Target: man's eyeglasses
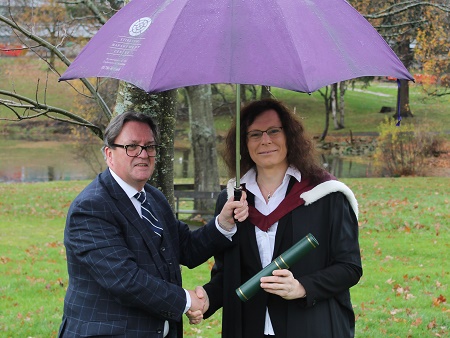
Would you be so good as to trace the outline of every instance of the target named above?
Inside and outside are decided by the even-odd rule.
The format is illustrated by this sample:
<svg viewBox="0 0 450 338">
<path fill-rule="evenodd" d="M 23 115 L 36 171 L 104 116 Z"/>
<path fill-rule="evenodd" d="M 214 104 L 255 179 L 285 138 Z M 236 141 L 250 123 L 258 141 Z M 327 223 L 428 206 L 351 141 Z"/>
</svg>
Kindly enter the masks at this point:
<svg viewBox="0 0 450 338">
<path fill-rule="evenodd" d="M 117 144 L 111 144 L 111 146 L 123 148 L 125 149 L 126 153 L 129 157 L 138 157 L 142 152 L 144 150 L 146 151 L 148 156 L 151 157 L 155 157 L 157 154 L 158 145 L 153 144 L 147 146 L 143 146 L 136 144 L 123 145 Z"/>
<path fill-rule="evenodd" d="M 275 138 L 281 135 L 281 134 L 283 127 L 272 127 L 274 128 L 270 128 L 264 131 L 258 130 L 254 130 L 247 132 L 247 137 L 251 140 L 260 140 L 265 132 L 270 138 Z"/>
</svg>

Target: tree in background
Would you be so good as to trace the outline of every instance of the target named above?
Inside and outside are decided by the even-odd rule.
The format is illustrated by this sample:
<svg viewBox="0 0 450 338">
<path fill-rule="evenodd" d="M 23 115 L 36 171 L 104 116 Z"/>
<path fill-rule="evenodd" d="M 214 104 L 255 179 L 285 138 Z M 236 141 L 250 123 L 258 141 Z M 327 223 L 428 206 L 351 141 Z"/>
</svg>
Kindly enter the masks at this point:
<svg viewBox="0 0 450 338">
<path fill-rule="evenodd" d="M 417 40 L 419 32 L 428 30 L 433 23 L 429 21 L 430 17 L 426 14 L 431 11 L 440 17 L 445 17 L 450 11 L 450 5 L 448 1 L 430 1 L 408 0 L 402 1 L 392 0 L 376 1 L 362 0 L 358 1 L 352 0 L 351 4 L 362 13 L 378 31 L 396 53 L 407 69 L 412 70 L 414 65 L 415 57 L 413 45 Z M 403 117 L 413 116 L 409 102 L 409 82 L 405 80 L 400 80 L 401 84 L 400 93 L 400 112 Z M 448 38 L 448 29 L 447 31 L 447 40 Z"/>
<path fill-rule="evenodd" d="M 26 30 L 43 38 L 57 48 L 62 48 L 64 45 L 74 43 L 77 38 L 88 37 L 90 33 L 82 32 L 83 25 L 80 25 L 80 21 L 72 19 L 68 11 L 69 7 L 57 0 L 36 1 L 22 0 L 15 0 L 10 12 L 12 20 L 21 25 Z M 56 53 L 54 49 L 49 49 L 44 47 L 39 44 L 34 44 L 26 37 L 17 35 L 24 45 L 28 46 L 29 49 L 47 61 L 50 70 L 55 68 Z"/>
<path fill-rule="evenodd" d="M 102 143 L 100 138 L 88 129 L 72 126 L 72 134 L 76 142 L 74 148 L 74 153 L 76 157 L 88 164 L 93 173 L 96 174 L 102 171 L 106 168 L 106 164 L 100 150 Z M 98 104 L 87 95 L 74 95 L 73 98 L 74 103 L 72 108 L 86 119 L 90 121 L 97 126 L 103 131 L 109 123 L 109 119 L 99 111 Z M 111 111 L 114 109 L 118 90 L 119 81 L 114 79 L 104 79 L 101 86 L 98 86 L 99 93 Z M 81 82 L 77 81 L 72 84 L 74 89 L 81 93 L 86 90 Z"/>
<path fill-rule="evenodd" d="M 190 138 L 194 159 L 194 187 L 196 191 L 220 191 L 220 184 L 217 157 L 216 134 L 212 112 L 213 111 L 212 100 L 211 85 L 200 85 L 198 86 L 190 86 L 185 88 L 188 94 L 189 106 Z M 194 209 L 199 210 L 214 210 L 215 205 L 215 201 L 211 199 L 206 200 L 200 199 L 195 201 L 194 205 Z"/>
<path fill-rule="evenodd" d="M 416 81 L 420 83 L 425 91 L 430 95 L 437 96 L 450 95 L 450 41 L 449 37 L 450 27 L 450 15 L 431 7 L 424 10 L 424 16 L 428 23 L 427 27 L 419 28 L 416 39 L 417 43 L 415 49 L 415 55 L 417 62 L 421 65 L 423 74 L 418 74 Z"/>
<path fill-rule="evenodd" d="M 123 112 L 123 109 L 140 111 L 154 116 L 160 128 L 162 145 L 158 160 L 160 164 L 153 177 L 153 184 L 161 189 L 166 195 L 173 206 L 173 138 L 175 117 L 174 113 L 176 100 L 173 92 L 168 92 L 157 95 L 149 95 L 143 91 L 131 85 L 123 83 L 119 90 L 115 104 L 115 112 L 113 113 L 108 105 L 100 94 L 102 85 L 106 82 L 101 80 L 93 83 L 81 78 L 84 88 L 77 88 L 70 83 L 63 84 L 71 86 L 75 89 L 74 95 L 79 94 L 94 101 L 97 105 L 96 114 L 103 114 L 108 122 L 114 114 Z M 36 85 L 36 98 L 29 98 L 14 91 L 0 90 L 0 105 L 6 107 L 13 117 L 9 118 L 0 118 L 0 120 L 17 120 L 30 119 L 42 116 L 52 119 L 86 127 L 95 133 L 102 140 L 104 127 L 103 123 L 97 125 L 83 117 L 83 112 L 71 112 L 57 107 L 53 107 L 47 104 L 46 100 L 39 100 L 40 92 L 46 92 L 47 86 Z M 33 26 L 25 27 L 14 14 L 14 11 L 10 11 L 10 18 L 0 14 L 0 21 L 11 27 L 16 35 L 20 37 L 31 50 L 42 48 L 52 53 L 68 67 L 70 62 L 60 48 L 64 39 L 69 38 L 69 35 L 63 36 L 56 45 L 50 42 L 40 35 L 42 31 L 33 31 Z M 93 1 L 81 1 L 70 4 L 76 6 L 87 6 L 79 11 L 72 10 L 71 13 L 84 14 L 77 19 L 86 18 L 90 20 L 94 18 L 100 22 L 105 21 L 105 17 L 101 16 L 102 12 Z M 36 54 L 47 63 L 54 74 L 49 75 L 45 82 L 49 81 L 56 81 L 61 75 L 59 70 L 61 66 L 55 68 L 53 62 L 45 55 Z M 92 12 L 90 17 L 86 15 L 86 9 Z M 48 0 L 46 3 L 54 0 Z"/>
</svg>

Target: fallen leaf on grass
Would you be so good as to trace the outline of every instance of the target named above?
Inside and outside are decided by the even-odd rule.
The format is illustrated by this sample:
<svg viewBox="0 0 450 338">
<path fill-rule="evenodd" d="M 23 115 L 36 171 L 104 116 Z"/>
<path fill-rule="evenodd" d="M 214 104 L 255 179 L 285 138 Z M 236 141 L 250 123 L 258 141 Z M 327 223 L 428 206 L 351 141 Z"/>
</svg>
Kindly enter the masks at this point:
<svg viewBox="0 0 450 338">
<path fill-rule="evenodd" d="M 422 324 L 422 319 L 420 318 L 418 318 L 414 321 L 413 321 L 411 325 L 416 326 L 420 326 L 418 325 Z"/>
<path fill-rule="evenodd" d="M 408 294 L 405 294 L 405 299 L 407 300 L 415 298 L 416 297 L 412 294 L 410 293 L 406 293 Z"/>
<path fill-rule="evenodd" d="M 12 260 L 8 257 L 2 256 L 0 258 L 0 263 L 2 264 L 6 264 L 10 262 Z"/>
<path fill-rule="evenodd" d="M 410 233 L 411 232 L 411 228 L 407 225 L 406 225 L 401 229 L 399 230 L 402 230 L 407 233 Z"/>
<path fill-rule="evenodd" d="M 401 309 L 394 309 L 390 311 L 391 316 L 392 315 L 395 315 L 401 312 L 403 312 L 403 310 Z"/>
<path fill-rule="evenodd" d="M 433 299 L 433 306 L 438 307 L 439 307 L 441 303 L 442 304 L 446 302 L 446 298 L 442 295 L 438 296 L 440 297 L 434 298 Z"/>
<path fill-rule="evenodd" d="M 60 242 L 49 242 L 45 244 L 46 247 L 50 247 L 53 248 L 58 247 L 62 245 Z"/>
<path fill-rule="evenodd" d="M 436 328 L 437 324 L 436 325 L 436 321 L 434 318 L 429 324 L 428 322 L 427 329 L 432 329 Z"/>
<path fill-rule="evenodd" d="M 202 332 L 202 330 L 194 327 L 191 327 L 190 330 L 198 334 Z"/>
</svg>

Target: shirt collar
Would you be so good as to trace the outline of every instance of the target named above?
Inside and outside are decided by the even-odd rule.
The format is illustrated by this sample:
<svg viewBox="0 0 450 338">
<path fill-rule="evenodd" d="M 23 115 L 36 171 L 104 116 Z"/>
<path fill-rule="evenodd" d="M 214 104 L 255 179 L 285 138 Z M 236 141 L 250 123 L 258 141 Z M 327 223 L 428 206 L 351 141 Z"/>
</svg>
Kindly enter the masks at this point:
<svg viewBox="0 0 450 338">
<path fill-rule="evenodd" d="M 116 181 L 119 185 L 124 191 L 130 199 L 138 192 L 136 189 L 127 183 L 122 179 L 110 168 L 109 169 L 111 173 L 111 174 Z M 144 190 L 145 189 L 141 190 L 144 191 Z"/>
<path fill-rule="evenodd" d="M 254 194 L 255 194 L 255 192 L 259 191 L 259 189 L 256 182 L 256 169 L 257 168 L 253 167 L 240 179 L 241 183 L 245 183 L 246 185 L 246 189 L 247 189 Z M 290 180 L 290 177 L 294 177 L 298 182 L 301 182 L 301 175 L 300 171 L 296 168 L 290 165 L 286 171 L 283 181 Z"/>
</svg>

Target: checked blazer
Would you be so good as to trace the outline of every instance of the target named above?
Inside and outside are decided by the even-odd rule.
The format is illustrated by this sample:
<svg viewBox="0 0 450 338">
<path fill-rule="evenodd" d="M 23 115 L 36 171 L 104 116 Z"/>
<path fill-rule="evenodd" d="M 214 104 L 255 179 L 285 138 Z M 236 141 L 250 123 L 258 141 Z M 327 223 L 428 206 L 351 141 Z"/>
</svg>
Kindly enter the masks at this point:
<svg viewBox="0 0 450 338">
<path fill-rule="evenodd" d="M 115 337 L 163 337 L 164 321 L 169 321 L 169 338 L 182 337 L 181 319 L 186 305 L 186 296 L 182 286 L 180 264 L 192 268 L 201 264 L 218 252 L 233 244 L 217 230 L 213 220 L 199 230 L 191 231 L 185 223 L 176 220 L 169 204 L 163 194 L 155 188 L 147 184 L 145 188 L 149 202 L 164 228 L 162 242 L 155 241 L 156 235 L 140 217 L 131 201 L 107 169 L 82 191 L 69 208 L 64 235 L 64 242 L 66 249 L 69 282 L 64 304 L 64 312 L 60 328 L 59 337 L 88 337 L 92 336 Z"/>
</svg>

